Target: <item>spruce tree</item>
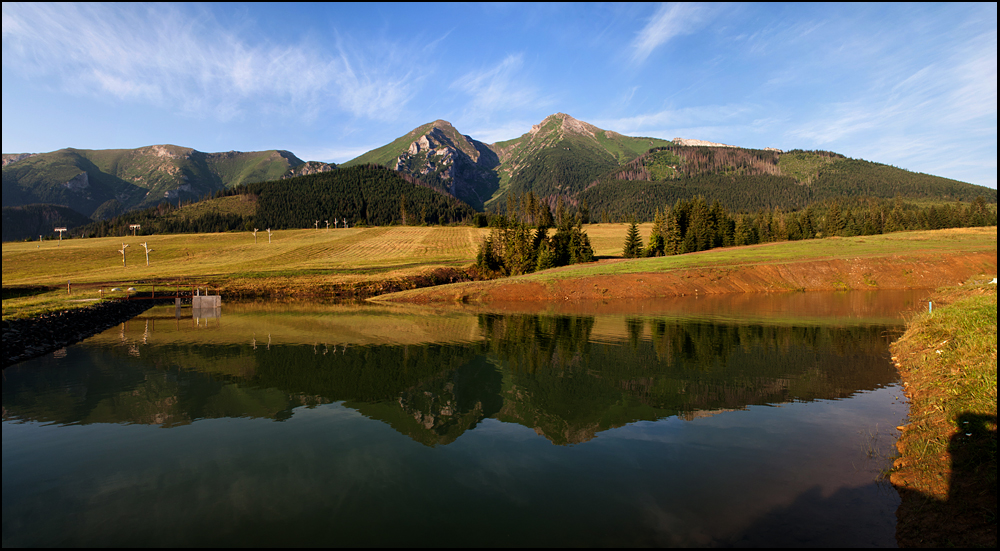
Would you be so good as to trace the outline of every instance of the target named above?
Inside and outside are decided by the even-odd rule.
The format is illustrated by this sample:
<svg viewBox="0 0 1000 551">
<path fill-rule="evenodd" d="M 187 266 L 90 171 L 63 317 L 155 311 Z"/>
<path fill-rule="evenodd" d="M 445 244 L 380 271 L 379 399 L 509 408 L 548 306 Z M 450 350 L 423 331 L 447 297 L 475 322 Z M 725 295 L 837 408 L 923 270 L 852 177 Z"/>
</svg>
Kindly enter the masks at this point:
<svg viewBox="0 0 1000 551">
<path fill-rule="evenodd" d="M 838 235 L 844 231 L 844 221 L 842 217 L 840 207 L 837 201 L 834 201 L 828 209 L 824 227 L 824 236 L 833 236 Z"/>
<path fill-rule="evenodd" d="M 642 256 L 643 247 L 641 237 L 638 230 L 637 223 L 633 221 L 630 224 L 623 249 L 623 256 L 626 258 L 638 258 Z"/>
<path fill-rule="evenodd" d="M 646 250 L 646 256 L 652 257 L 655 256 L 661 256 L 664 254 L 666 229 L 666 219 L 657 207 L 655 214 L 653 225 Z"/>
</svg>

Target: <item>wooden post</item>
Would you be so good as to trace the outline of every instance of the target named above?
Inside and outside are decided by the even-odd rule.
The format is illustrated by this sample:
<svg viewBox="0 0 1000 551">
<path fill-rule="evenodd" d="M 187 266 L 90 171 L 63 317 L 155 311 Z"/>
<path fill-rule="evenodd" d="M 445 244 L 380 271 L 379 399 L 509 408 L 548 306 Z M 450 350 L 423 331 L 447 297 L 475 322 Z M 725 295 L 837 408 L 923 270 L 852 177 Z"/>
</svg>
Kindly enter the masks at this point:
<svg viewBox="0 0 1000 551">
<path fill-rule="evenodd" d="M 71 283 L 69 280 L 67 283 L 67 294 L 70 295 L 71 295 Z"/>
</svg>

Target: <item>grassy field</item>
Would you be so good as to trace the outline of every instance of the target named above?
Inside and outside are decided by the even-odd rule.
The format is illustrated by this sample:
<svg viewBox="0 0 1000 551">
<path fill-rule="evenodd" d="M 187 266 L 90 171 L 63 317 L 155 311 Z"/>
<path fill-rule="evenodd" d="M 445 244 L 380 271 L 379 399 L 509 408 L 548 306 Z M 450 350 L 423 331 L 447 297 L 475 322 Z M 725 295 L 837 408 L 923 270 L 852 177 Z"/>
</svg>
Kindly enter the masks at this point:
<svg viewBox="0 0 1000 551">
<path fill-rule="evenodd" d="M 898 445 L 901 457 L 896 460 L 891 479 L 902 497 L 898 532 L 901 546 L 992 547 L 996 545 L 997 433 L 997 288 L 988 277 L 980 277 L 953 288 L 943 289 L 935 298 L 936 308 L 911 320 L 906 333 L 892 345 L 893 358 L 901 373 L 910 403 L 909 419 Z"/>
<path fill-rule="evenodd" d="M 312 229 L 275 231 L 270 238 L 265 230 L 257 232 L 256 243 L 253 233 L 185 234 L 69 240 L 2 244 L 3 287 L 31 285 L 64 286 L 68 280 L 76 284 L 133 282 L 139 280 L 158 281 L 199 281 L 220 278 L 246 278 L 294 275 L 322 275 L 348 279 L 372 275 L 403 274 L 436 266 L 461 267 L 473 264 L 479 243 L 488 230 L 468 227 L 399 227 Z M 601 224 L 586 227 L 597 256 L 620 256 L 627 224 Z M 152 250 L 147 267 L 143 245 L 144 241 Z M 125 266 L 120 251 L 123 244 L 128 244 Z M 647 234 L 651 226 L 647 224 L 642 230 Z"/>
<path fill-rule="evenodd" d="M 996 249 L 996 227 L 930 231 L 904 232 L 862 237 L 821 239 L 783 242 L 752 246 L 716 249 L 694 254 L 641 259 L 610 263 L 583 264 L 520 276 L 528 280 L 543 280 L 606 275 L 646 273 L 699 267 L 791 262 L 835 258 L 852 258 L 882 256 L 896 254 L 977 251 Z M 620 257 L 627 224 L 605 224 L 595 226 L 595 231 L 588 230 L 596 250 L 604 250 L 603 254 L 610 255 L 614 241 L 619 243 L 616 256 Z M 640 225 L 640 230 L 648 234 L 649 229 Z"/>
<path fill-rule="evenodd" d="M 269 238 L 267 231 L 259 231 L 255 239 L 253 233 L 182 234 L 116 238 L 106 238 L 2 244 L 4 300 L 3 317 L 34 315 L 45 311 L 86 306 L 84 300 L 102 296 L 123 296 L 126 292 L 108 293 L 111 287 L 132 287 L 145 292 L 155 285 L 199 285 L 216 288 L 277 291 L 314 286 L 411 277 L 442 267 L 462 268 L 474 262 L 478 244 L 487 230 L 468 227 L 377 227 L 366 228 L 275 231 Z M 19 287 L 50 287 L 48 292 L 33 292 L 17 298 Z M 146 243 L 151 250 L 148 267 L 142 243 Z M 128 244 L 124 266 L 121 251 L 123 244 Z M 67 293 L 67 281 L 72 283 L 73 295 Z"/>
<path fill-rule="evenodd" d="M 480 237 L 486 231 L 467 227 L 379 227 L 366 228 L 275 231 L 270 237 L 266 231 L 258 231 L 256 238 L 250 233 L 186 234 L 115 238 L 81 239 L 41 243 L 3 243 L 3 285 L 65 285 L 68 280 L 77 283 L 131 282 L 139 280 L 164 281 L 201 281 L 220 277 L 237 278 L 316 274 L 347 277 L 358 275 L 382 274 L 431 266 L 463 266 L 473 262 Z M 143 245 L 144 241 L 152 250 L 147 267 Z M 123 243 L 128 245 L 125 266 L 120 251 Z"/>
<path fill-rule="evenodd" d="M 266 294 L 382 280 L 396 280 L 418 276 L 439 268 L 462 268 L 473 264 L 479 243 L 488 230 L 468 227 L 394 227 L 274 231 L 269 240 L 267 232 L 250 233 L 186 234 L 2 244 L 3 317 L 37 314 L 48 310 L 85 306 L 81 300 L 97 298 L 99 289 L 134 287 L 144 292 L 154 285 L 200 285 L 235 292 L 271 291 Z M 995 227 L 931 232 L 910 232 L 868 237 L 814 240 L 708 251 L 696 254 L 574 266 L 523 276 L 535 280 L 663 271 L 688 268 L 824 258 L 845 258 L 913 252 L 948 252 L 996 249 Z M 620 258 L 628 224 L 594 224 L 585 227 L 598 258 Z M 14 298 L 11 288 L 46 287 L 50 290 Z M 639 226 L 644 239 L 649 236 L 650 223 Z M 151 248 L 148 267 L 142 242 Z M 123 267 L 121 248 L 126 243 L 126 263 Z M 67 282 L 72 282 L 73 295 L 67 293 Z"/>
</svg>

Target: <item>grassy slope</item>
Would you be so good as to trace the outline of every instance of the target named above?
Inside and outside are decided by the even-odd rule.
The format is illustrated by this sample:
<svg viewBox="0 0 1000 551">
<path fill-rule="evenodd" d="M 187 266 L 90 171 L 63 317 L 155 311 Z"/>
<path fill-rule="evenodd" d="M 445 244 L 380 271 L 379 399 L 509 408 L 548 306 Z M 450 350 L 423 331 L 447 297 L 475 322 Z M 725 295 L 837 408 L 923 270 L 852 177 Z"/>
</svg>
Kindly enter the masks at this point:
<svg viewBox="0 0 1000 551">
<path fill-rule="evenodd" d="M 526 279 L 542 280 L 607 275 L 658 272 L 698 267 L 793 262 L 816 259 L 869 257 L 893 254 L 948 252 L 996 249 L 996 228 L 973 228 L 956 230 L 909 232 L 850 238 L 838 238 L 783 242 L 757 246 L 716 249 L 695 254 L 642 259 L 602 264 L 584 264 L 522 276 Z M 590 235 L 593 243 L 597 237 L 603 250 L 610 250 L 614 239 L 605 232 L 598 231 Z M 624 241 L 625 224 L 603 224 L 598 227 L 607 226 L 621 228 L 621 245 Z M 639 226 L 644 235 L 648 232 L 649 223 Z M 599 247 L 595 247 L 595 253 L 602 254 Z M 621 255 L 620 245 L 616 256 Z"/>
<path fill-rule="evenodd" d="M 806 152 L 795 152 L 797 153 L 782 154 L 779 158 L 779 168 L 782 175 L 793 176 L 799 183 L 808 184 L 814 181 L 822 167 L 827 164 L 834 162 L 834 158 Z"/>
<path fill-rule="evenodd" d="M 670 141 L 654 138 L 632 137 L 605 131 L 595 131 L 593 137 L 564 131 L 562 119 L 553 116 L 537 132 L 525 134 L 515 139 L 496 143 L 495 148 L 501 156 L 501 164 L 498 168 L 500 187 L 487 204 L 494 204 L 511 188 L 517 193 L 525 193 L 529 190 L 540 196 L 555 194 L 576 194 L 592 181 L 644 153 L 653 147 L 669 145 Z M 579 177 L 579 181 L 563 182 L 551 177 L 553 171 L 571 173 Z"/>
<path fill-rule="evenodd" d="M 395 169 L 394 161 L 400 155 L 408 150 L 410 144 L 418 137 L 428 132 L 434 123 L 427 123 L 383 146 L 368 152 L 341 165 L 340 166 L 345 168 L 362 164 L 370 163 Z"/>
<path fill-rule="evenodd" d="M 944 290 L 934 298 L 936 308 L 911 320 L 906 333 L 892 345 L 893 357 L 902 375 L 911 404 L 908 423 L 897 445 L 902 456 L 897 460 L 890 479 L 902 496 L 897 533 L 901 546 L 993 547 L 996 543 L 996 526 L 997 304 L 996 284 L 983 283 L 991 278 L 982 276 L 959 287 Z"/>
<path fill-rule="evenodd" d="M 67 149 L 36 155 L 3 168 L 4 206 L 32 203 L 47 203 L 66 204 L 89 216 L 101 203 L 118 197 L 126 208 L 155 205 L 164 200 L 165 194 L 183 186 L 191 188 L 184 197 L 191 198 L 242 183 L 275 180 L 285 174 L 292 165 L 300 161 L 292 155 L 273 151 L 251 152 L 204 153 L 171 144 L 131 149 L 109 150 L 87 150 Z M 63 184 L 82 172 L 88 172 L 90 188 L 80 191 L 67 190 Z"/>
<path fill-rule="evenodd" d="M 246 217 L 254 216 L 257 209 L 257 202 L 255 196 L 247 196 L 237 195 L 212 199 L 198 202 L 183 206 L 165 215 L 165 219 L 194 220 L 212 213 L 221 214 L 234 214 Z"/>
<path fill-rule="evenodd" d="M 445 289 L 417 289 L 384 296 L 379 300 L 424 301 L 456 300 L 457 296 L 470 301 L 492 300 L 497 296 L 504 297 L 497 300 L 512 300 L 511 295 L 533 296 L 537 287 L 556 290 L 591 286 L 582 282 L 590 278 L 622 277 L 621 283 L 636 292 L 637 275 L 648 274 L 677 276 L 685 279 L 698 273 L 712 281 L 722 281 L 719 288 L 728 288 L 724 280 L 730 271 L 738 273 L 749 268 L 774 274 L 772 284 L 762 281 L 763 288 L 784 288 L 782 272 L 811 277 L 811 273 L 793 266 L 808 262 L 834 263 L 841 266 L 823 278 L 842 278 L 835 288 L 850 288 L 867 268 L 855 275 L 853 265 L 870 262 L 885 267 L 900 262 L 917 264 L 902 268 L 904 278 L 914 282 L 906 285 L 920 284 L 925 274 L 919 268 L 928 257 L 956 255 L 967 252 L 981 256 L 996 252 L 996 228 L 973 228 L 919 232 L 905 232 L 876 236 L 811 240 L 713 250 L 688 255 L 630 260 L 617 260 L 569 266 L 506 279 L 478 282 L 460 283 Z M 611 249 L 615 242 L 623 243 L 625 225 L 611 225 L 588 226 L 588 232 L 598 244 L 598 251 Z M 615 238 L 599 230 L 605 228 L 622 228 Z M 942 277 L 939 262 L 932 268 L 936 278 Z M 877 275 L 867 286 L 877 287 L 879 279 Z M 543 292 L 537 300 L 545 300 L 549 293 Z M 832 283 L 827 282 L 816 288 L 826 288 Z M 802 288 L 797 286 L 785 290 L 798 290 Z M 618 292 L 624 298 L 632 295 Z M 615 254 L 620 257 L 620 247 Z"/>
</svg>

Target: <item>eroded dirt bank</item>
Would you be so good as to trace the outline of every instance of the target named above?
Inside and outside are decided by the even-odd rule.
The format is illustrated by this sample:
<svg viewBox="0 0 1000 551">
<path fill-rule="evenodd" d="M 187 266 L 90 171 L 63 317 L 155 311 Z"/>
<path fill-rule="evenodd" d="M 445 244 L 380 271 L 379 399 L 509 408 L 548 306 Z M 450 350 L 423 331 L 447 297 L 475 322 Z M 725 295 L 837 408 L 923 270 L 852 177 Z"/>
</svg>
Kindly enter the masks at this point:
<svg viewBox="0 0 1000 551">
<path fill-rule="evenodd" d="M 573 277 L 561 277 L 556 273 L 547 278 L 512 278 L 501 280 L 461 283 L 408 291 L 381 296 L 377 300 L 422 304 L 445 303 L 487 303 L 501 302 L 622 299 L 644 299 L 701 294 L 801 291 L 815 291 L 936 288 L 945 285 L 954 285 L 976 274 L 996 271 L 997 256 L 995 251 L 985 252 L 871 257 L 741 265 L 723 265 L 666 271 L 608 275 L 588 275 Z"/>
</svg>

